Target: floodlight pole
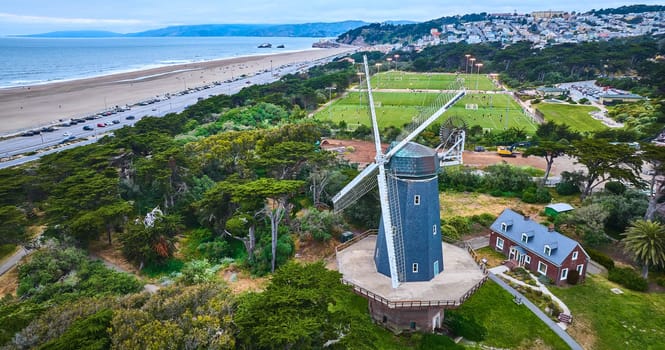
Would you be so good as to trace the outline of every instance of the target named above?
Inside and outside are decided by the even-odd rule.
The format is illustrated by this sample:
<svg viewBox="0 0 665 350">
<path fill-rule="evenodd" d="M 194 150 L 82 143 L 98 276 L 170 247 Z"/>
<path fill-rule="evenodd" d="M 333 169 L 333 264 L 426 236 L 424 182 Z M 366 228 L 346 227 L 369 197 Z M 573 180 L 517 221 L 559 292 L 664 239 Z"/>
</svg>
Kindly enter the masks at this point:
<svg viewBox="0 0 665 350">
<path fill-rule="evenodd" d="M 465 70 L 465 74 L 468 73 L 468 69 L 469 59 L 471 56 L 470 54 L 465 54 L 466 60 Z"/>
<path fill-rule="evenodd" d="M 482 63 L 478 63 L 476 64 L 477 68 L 477 74 L 478 74 L 476 82 L 476 89 L 474 90 L 478 91 L 478 86 L 480 73 L 479 73 L 481 68 L 483 65 Z"/>
</svg>

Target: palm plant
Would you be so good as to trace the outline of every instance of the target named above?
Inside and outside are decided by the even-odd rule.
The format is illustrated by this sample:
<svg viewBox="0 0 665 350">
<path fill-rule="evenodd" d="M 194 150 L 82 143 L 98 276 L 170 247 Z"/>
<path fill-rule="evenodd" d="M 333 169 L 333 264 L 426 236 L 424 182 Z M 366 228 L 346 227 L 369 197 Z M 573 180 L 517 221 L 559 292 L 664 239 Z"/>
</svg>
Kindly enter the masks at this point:
<svg viewBox="0 0 665 350">
<path fill-rule="evenodd" d="M 665 266 L 665 226 L 660 223 L 648 220 L 635 220 L 623 235 L 626 237 L 623 240 L 625 251 L 632 255 L 638 263 L 642 264 L 642 274 L 645 279 L 648 277 L 648 270 L 650 266 Z"/>
</svg>

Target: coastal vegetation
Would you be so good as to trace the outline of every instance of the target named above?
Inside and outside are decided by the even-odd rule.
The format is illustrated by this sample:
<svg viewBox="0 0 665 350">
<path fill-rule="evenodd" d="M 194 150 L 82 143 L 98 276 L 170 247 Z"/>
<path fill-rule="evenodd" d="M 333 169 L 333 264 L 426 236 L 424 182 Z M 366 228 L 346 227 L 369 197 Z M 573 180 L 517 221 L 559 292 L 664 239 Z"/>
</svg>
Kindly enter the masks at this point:
<svg viewBox="0 0 665 350">
<path fill-rule="evenodd" d="M 371 194 L 341 215 L 330 212 L 331 197 L 358 173 L 358 168 L 318 147 L 323 136 L 369 138 L 368 126 L 360 118 L 364 95 L 344 92 L 357 80 L 356 70 L 350 62 L 338 61 L 267 84 L 247 87 L 236 95 L 210 97 L 180 112 L 159 118 L 147 117 L 92 144 L 44 156 L 37 162 L 0 172 L 0 214 L 5 227 L 0 229 L 0 243 L 41 247 L 19 268 L 17 295 L 0 299 L 0 344 L 12 348 L 218 348 L 379 348 L 386 349 L 447 347 L 461 348 L 443 335 L 394 336 L 370 321 L 366 301 L 340 282 L 340 275 L 319 263 L 299 263 L 306 246 L 325 252 L 347 229 L 362 230 L 377 226 L 379 211 Z M 510 113 L 497 124 L 483 124 L 483 113 L 521 111 L 507 95 L 470 95 L 461 105 L 478 103 L 480 110 L 450 110 L 468 125 L 469 139 L 486 145 L 511 144 L 531 138 L 542 153 L 574 155 L 585 171 L 562 175 L 562 181 L 580 206 L 572 213 L 548 220 L 560 231 L 607 255 L 618 250 L 613 241 L 631 234 L 636 219 L 662 220 L 656 213 L 665 192 L 657 177 L 663 175 L 664 154 L 652 149 L 638 154 L 629 145 L 612 142 L 629 134 L 629 142 L 662 124 L 663 83 L 658 70 L 643 71 L 643 62 L 657 51 L 654 40 L 644 38 L 559 48 L 568 53 L 605 55 L 599 48 L 611 48 L 621 69 L 641 72 L 640 87 L 651 94 L 646 116 L 635 116 L 631 108 L 615 107 L 625 118 L 649 119 L 648 126 L 634 133 L 591 129 L 582 135 L 578 124 L 549 122 L 536 126 Z M 615 286 L 601 277 L 590 277 L 585 284 L 555 290 L 597 337 L 598 349 L 626 345 L 640 349 L 656 343 L 663 330 L 643 317 L 660 311 L 660 295 L 627 291 L 622 295 L 610 294 L 608 286 Z M 566 348 L 564 343 L 496 285 L 488 282 L 452 316 L 458 331 L 466 324 L 481 325 L 486 331 L 466 335 L 485 346 Z M 547 49 L 538 52 L 517 44 L 505 50 L 461 44 L 441 53 L 437 47 L 406 55 L 399 68 L 442 71 L 458 69 L 466 49 L 487 57 L 492 67 L 511 66 L 501 71 L 508 84 L 516 86 L 593 76 L 595 57 L 585 72 L 581 60 L 571 74 L 557 77 L 555 73 L 573 62 Z M 502 203 L 547 203 L 557 192 L 532 179 L 544 173 L 500 164 L 484 168 L 482 177 L 472 168 L 446 168 L 439 181 L 443 197 L 464 193 Z M 397 119 L 400 111 L 418 112 L 431 103 L 436 94 L 376 92 L 377 101 L 390 112 L 380 119 L 392 141 L 410 119 Z M 445 215 L 442 230 L 462 236 L 476 227 L 486 227 L 496 214 L 483 207 L 480 212 Z M 139 272 L 135 274 L 115 271 L 90 258 L 93 243 L 116 248 Z M 271 279 L 252 291 L 235 293 L 229 289 L 239 273 Z M 645 188 L 639 176 L 643 161 L 654 165 L 650 197 L 634 189 Z M 648 261 L 650 289 L 663 275 L 663 261 Z M 436 146 L 440 123 L 425 131 L 419 141 Z M 26 226 L 46 227 L 37 243 Z M 562 67 L 541 68 L 543 60 L 558 59 Z M 307 115 L 334 98 L 340 98 L 310 119 Z M 623 263 L 636 265 L 629 254 L 614 256 Z M 338 117 L 356 108 L 356 121 Z M 563 150 L 554 147 L 555 140 L 571 146 Z M 513 66 L 525 69 L 518 76 Z M 528 204 L 533 211 L 543 206 Z"/>
</svg>

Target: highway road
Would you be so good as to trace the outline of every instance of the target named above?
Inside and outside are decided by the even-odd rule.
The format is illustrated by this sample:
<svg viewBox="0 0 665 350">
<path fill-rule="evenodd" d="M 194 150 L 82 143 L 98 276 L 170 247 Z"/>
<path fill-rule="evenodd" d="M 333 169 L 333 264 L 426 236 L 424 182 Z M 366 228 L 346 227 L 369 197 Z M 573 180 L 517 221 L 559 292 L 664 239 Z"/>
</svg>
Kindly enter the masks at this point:
<svg viewBox="0 0 665 350">
<path fill-rule="evenodd" d="M 265 84 L 273 82 L 285 75 L 306 70 L 314 66 L 329 62 L 335 57 L 330 57 L 314 61 L 277 67 L 270 71 L 265 71 L 256 75 L 237 79 L 197 91 L 190 88 L 187 94 L 166 96 L 161 96 L 161 100 L 144 106 L 135 105 L 129 110 L 121 112 L 69 126 L 57 126 L 54 132 L 44 132 L 31 136 L 24 136 L 16 135 L 0 141 L 0 169 L 19 165 L 37 159 L 43 155 L 91 143 L 103 136 L 111 134 L 113 130 L 129 125 L 130 126 L 145 116 L 156 116 L 160 117 L 170 113 L 181 113 L 185 108 L 211 96 L 225 94 L 230 95 L 239 92 L 242 88 L 255 84 Z M 69 136 L 73 136 L 74 139 L 67 142 L 62 141 Z M 83 126 L 89 126 L 93 130 L 84 130 Z M 99 123 L 111 125 L 99 127 Z M 33 128 L 39 131 L 42 126 Z M 99 113 L 103 111 L 91 112 L 91 114 Z M 114 120 L 119 123 L 113 125 Z M 15 157 L 22 154 L 26 156 Z M 55 148 L 44 150 L 51 147 Z"/>
</svg>

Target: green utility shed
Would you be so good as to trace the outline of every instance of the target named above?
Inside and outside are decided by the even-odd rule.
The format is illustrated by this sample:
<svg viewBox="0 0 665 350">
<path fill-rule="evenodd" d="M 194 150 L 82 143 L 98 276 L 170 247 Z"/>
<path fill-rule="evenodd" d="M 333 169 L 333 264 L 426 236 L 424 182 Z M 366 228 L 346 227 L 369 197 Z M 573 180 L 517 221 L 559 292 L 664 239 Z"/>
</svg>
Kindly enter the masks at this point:
<svg viewBox="0 0 665 350">
<path fill-rule="evenodd" d="M 555 218 L 556 217 L 561 213 L 570 211 L 574 209 L 570 204 L 564 203 L 554 203 L 556 204 L 551 204 L 546 206 L 545 209 L 545 215 Z"/>
</svg>

